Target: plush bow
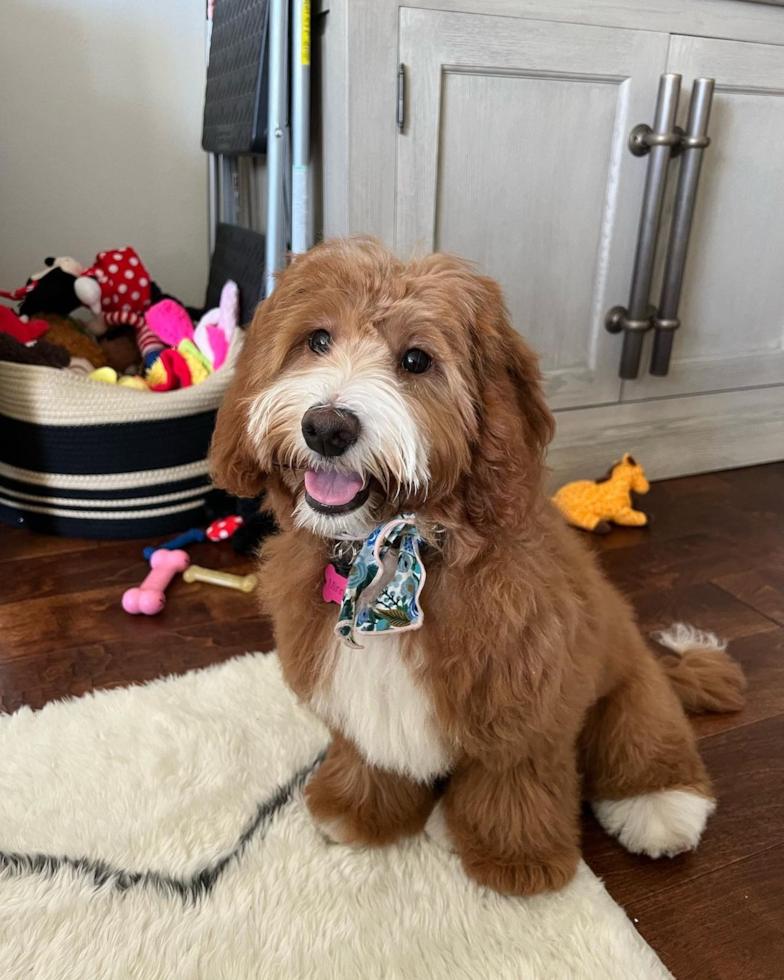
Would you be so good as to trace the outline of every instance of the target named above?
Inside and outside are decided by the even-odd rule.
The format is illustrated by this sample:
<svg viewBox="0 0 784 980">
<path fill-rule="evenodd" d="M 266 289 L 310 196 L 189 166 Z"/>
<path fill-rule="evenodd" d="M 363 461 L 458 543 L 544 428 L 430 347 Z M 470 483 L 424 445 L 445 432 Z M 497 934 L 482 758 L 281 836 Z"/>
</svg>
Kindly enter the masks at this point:
<svg viewBox="0 0 784 980">
<path fill-rule="evenodd" d="M 424 614 L 419 604 L 419 597 L 427 575 L 419 551 L 421 540 L 412 515 L 403 515 L 374 530 L 364 543 L 351 566 L 339 614 L 339 620 L 334 632 L 350 647 L 361 648 L 354 638 L 354 632 L 384 635 L 421 628 L 424 620 Z M 391 551 L 397 551 L 397 563 L 390 576 L 383 559 Z"/>
</svg>

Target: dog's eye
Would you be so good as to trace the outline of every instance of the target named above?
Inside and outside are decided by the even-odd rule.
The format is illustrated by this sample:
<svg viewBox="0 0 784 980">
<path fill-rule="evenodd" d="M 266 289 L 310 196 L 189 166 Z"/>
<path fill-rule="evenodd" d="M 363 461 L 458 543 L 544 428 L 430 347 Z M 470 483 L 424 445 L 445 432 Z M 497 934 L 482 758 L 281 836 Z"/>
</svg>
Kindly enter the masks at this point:
<svg viewBox="0 0 784 980">
<path fill-rule="evenodd" d="M 428 354 L 422 350 L 417 348 L 413 348 L 406 351 L 402 358 L 401 365 L 402 369 L 410 373 L 416 374 L 420 374 L 426 371 L 432 365 L 432 360 Z"/>
<path fill-rule="evenodd" d="M 329 349 L 332 339 L 330 333 L 322 328 L 312 333 L 309 339 L 309 346 L 316 354 L 323 354 Z"/>
</svg>

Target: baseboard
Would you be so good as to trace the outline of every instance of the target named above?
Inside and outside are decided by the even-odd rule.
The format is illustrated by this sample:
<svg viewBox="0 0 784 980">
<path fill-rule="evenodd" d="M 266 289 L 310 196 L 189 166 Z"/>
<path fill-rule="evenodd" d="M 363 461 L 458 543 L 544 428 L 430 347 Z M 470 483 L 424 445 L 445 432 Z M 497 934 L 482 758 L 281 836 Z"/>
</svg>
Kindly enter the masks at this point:
<svg viewBox="0 0 784 980">
<path fill-rule="evenodd" d="M 625 451 L 639 458 L 651 480 L 740 467 L 784 459 L 784 386 L 768 387 L 652 400 L 556 412 L 557 432 L 548 454 L 551 482 L 557 485 L 572 479 L 599 477 Z"/>
</svg>

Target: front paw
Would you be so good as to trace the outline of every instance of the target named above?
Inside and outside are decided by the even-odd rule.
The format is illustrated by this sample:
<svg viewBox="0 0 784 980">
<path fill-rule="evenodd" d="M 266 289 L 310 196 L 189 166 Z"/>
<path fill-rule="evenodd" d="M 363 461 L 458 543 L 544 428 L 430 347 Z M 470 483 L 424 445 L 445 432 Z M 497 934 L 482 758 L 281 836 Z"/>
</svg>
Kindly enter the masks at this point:
<svg viewBox="0 0 784 980">
<path fill-rule="evenodd" d="M 433 806 L 435 795 L 434 786 L 414 782 L 397 774 L 368 766 L 350 743 L 336 735 L 325 761 L 309 780 L 304 791 L 305 802 L 311 814 L 330 840 L 356 846 L 384 846 L 421 831 Z"/>
<path fill-rule="evenodd" d="M 479 884 L 506 895 L 528 896 L 550 891 L 557 891 L 565 887 L 572 879 L 576 873 L 580 858 L 579 851 L 575 848 L 549 855 L 545 858 L 517 856 L 507 859 L 489 854 L 474 853 L 462 859 L 465 872 Z"/>
<path fill-rule="evenodd" d="M 328 792 L 323 780 L 319 780 L 319 773 L 316 773 L 305 787 L 304 797 L 307 808 L 318 830 L 328 843 L 356 846 L 361 846 L 370 843 L 350 810 Z"/>
<path fill-rule="evenodd" d="M 429 817 L 425 825 L 424 832 L 431 842 L 440 848 L 450 853 L 456 853 L 457 848 L 447 824 L 443 804 L 438 802 Z"/>
<path fill-rule="evenodd" d="M 335 817 L 323 819 L 316 816 L 311 812 L 312 820 L 318 831 L 328 844 L 336 844 L 348 846 L 362 846 L 350 824 L 344 817 Z"/>
<path fill-rule="evenodd" d="M 304 794 L 307 807 L 318 829 L 329 842 L 356 847 L 383 846 L 393 843 L 405 832 L 399 825 L 383 820 L 381 814 L 375 813 L 368 807 L 346 805 L 345 801 L 336 799 L 330 792 L 328 784 L 318 781 L 318 772 L 306 786 Z"/>
</svg>

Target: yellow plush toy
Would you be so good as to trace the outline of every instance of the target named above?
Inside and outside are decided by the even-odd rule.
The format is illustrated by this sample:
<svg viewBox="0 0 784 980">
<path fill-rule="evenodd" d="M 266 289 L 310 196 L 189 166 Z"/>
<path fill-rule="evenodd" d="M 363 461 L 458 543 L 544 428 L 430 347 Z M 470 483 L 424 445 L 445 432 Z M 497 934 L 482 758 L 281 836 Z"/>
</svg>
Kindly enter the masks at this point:
<svg viewBox="0 0 784 980">
<path fill-rule="evenodd" d="M 643 512 L 634 509 L 630 492 L 645 494 L 651 488 L 642 467 L 632 456 L 626 453 L 621 461 L 614 464 L 605 478 L 595 481 L 585 480 L 569 483 L 560 488 L 552 499 L 570 524 L 587 531 L 605 533 L 610 530 L 609 522 L 624 526 L 647 526 L 649 517 Z"/>
<path fill-rule="evenodd" d="M 115 370 L 108 366 L 104 366 L 95 370 L 88 375 L 90 379 L 108 384 L 117 384 L 121 386 L 148 392 L 149 388 L 145 380 L 139 376 L 129 376 L 125 375 L 119 376 Z"/>
</svg>

